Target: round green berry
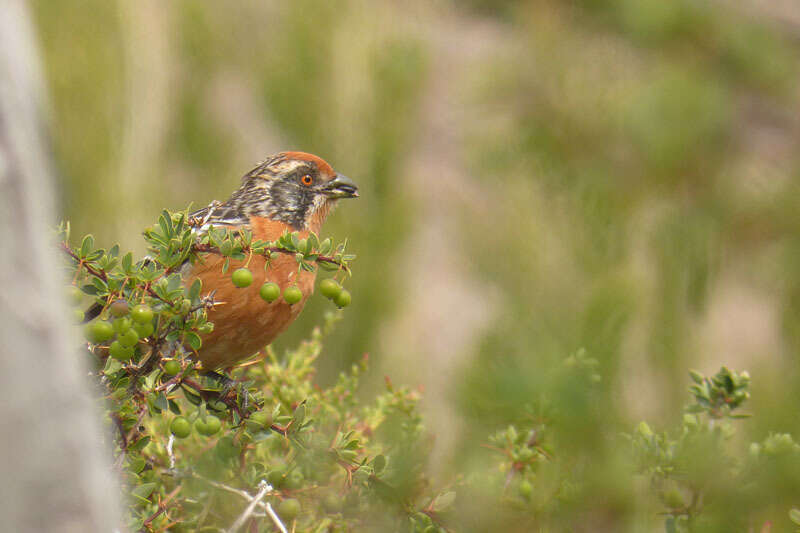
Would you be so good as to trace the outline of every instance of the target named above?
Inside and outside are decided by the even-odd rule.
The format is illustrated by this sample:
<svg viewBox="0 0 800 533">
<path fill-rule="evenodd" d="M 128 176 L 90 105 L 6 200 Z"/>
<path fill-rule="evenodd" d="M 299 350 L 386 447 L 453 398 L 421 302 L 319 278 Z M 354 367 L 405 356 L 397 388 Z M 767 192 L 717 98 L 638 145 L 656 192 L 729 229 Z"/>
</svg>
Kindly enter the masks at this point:
<svg viewBox="0 0 800 533">
<path fill-rule="evenodd" d="M 527 480 L 523 480 L 520 484 L 518 489 L 520 494 L 523 498 L 528 499 L 531 497 L 533 488 L 531 483 Z"/>
<path fill-rule="evenodd" d="M 340 308 L 347 307 L 351 302 L 351 295 L 348 290 L 342 289 L 340 293 L 334 298 L 334 303 Z"/>
<path fill-rule="evenodd" d="M 139 340 L 139 336 L 134 329 L 129 329 L 123 333 L 117 335 L 117 339 L 119 343 L 126 347 L 134 347 Z"/>
<path fill-rule="evenodd" d="M 68 289 L 67 295 L 71 304 L 76 305 L 80 304 L 83 300 L 84 294 L 78 287 L 72 286 Z"/>
<path fill-rule="evenodd" d="M 137 323 L 133 324 L 133 329 L 138 335 L 140 339 L 148 337 L 152 335 L 154 331 L 154 327 L 152 323 L 153 322 L 149 322 L 144 324 Z"/>
<path fill-rule="evenodd" d="M 139 304 L 134 307 L 131 311 L 131 316 L 134 322 L 141 324 L 146 324 L 151 322 L 153 318 L 154 314 L 152 309 L 147 305 L 143 304 Z"/>
<path fill-rule="evenodd" d="M 123 317 L 129 313 L 129 305 L 127 301 L 121 299 L 117 300 L 110 304 L 109 310 L 112 315 L 116 317 Z"/>
<path fill-rule="evenodd" d="M 170 360 L 165 362 L 163 367 L 165 373 L 171 376 L 177 375 L 181 370 L 181 366 L 179 362 L 175 360 Z"/>
<path fill-rule="evenodd" d="M 186 418 L 182 416 L 178 416 L 171 421 L 170 428 L 170 432 L 177 438 L 182 439 L 188 437 L 191 433 L 191 424 Z"/>
<path fill-rule="evenodd" d="M 290 472 L 287 476 L 286 483 L 286 488 L 290 490 L 295 490 L 301 488 L 302 484 L 305 479 L 304 476 L 300 470 L 295 469 Z"/>
<path fill-rule="evenodd" d="M 198 418 L 195 422 L 195 428 L 201 435 L 210 436 L 216 434 L 221 428 L 221 422 L 219 418 L 213 415 L 207 415 L 203 421 L 203 418 Z"/>
<path fill-rule="evenodd" d="M 301 508 L 300 502 L 297 499 L 291 498 L 283 500 L 278 507 L 278 515 L 285 521 L 292 521 L 300 514 Z"/>
<path fill-rule="evenodd" d="M 335 513 L 341 511 L 344 502 L 342 498 L 336 493 L 332 491 L 326 493 L 323 499 L 323 506 L 328 512 Z"/>
<path fill-rule="evenodd" d="M 125 362 L 130 360 L 133 358 L 134 352 L 132 347 L 125 346 L 117 340 L 110 344 L 109 351 L 110 356 L 117 360 Z"/>
<path fill-rule="evenodd" d="M 296 286 L 292 286 L 285 289 L 283 293 L 283 297 L 286 302 L 291 305 L 295 304 L 301 301 L 303 296 L 302 291 Z"/>
<path fill-rule="evenodd" d="M 341 292 L 342 288 L 340 284 L 335 280 L 330 278 L 320 281 L 319 288 L 321 294 L 327 298 L 332 299 L 336 298 Z"/>
<path fill-rule="evenodd" d="M 276 489 L 281 487 L 284 485 L 286 478 L 286 471 L 282 468 L 275 468 L 268 473 L 267 477 L 267 481 Z"/>
<path fill-rule="evenodd" d="M 276 283 L 268 282 L 263 284 L 261 288 L 259 293 L 262 299 L 269 303 L 274 301 L 279 298 L 280 294 L 280 288 Z"/>
<path fill-rule="evenodd" d="M 272 425 L 273 421 L 272 413 L 265 409 L 251 414 L 248 419 L 249 422 L 257 426 L 257 428 L 266 428 Z"/>
<path fill-rule="evenodd" d="M 100 320 L 87 325 L 86 330 L 86 338 L 91 342 L 97 344 L 110 340 L 114 334 L 113 326 L 109 322 Z"/>
<path fill-rule="evenodd" d="M 231 278 L 233 283 L 236 287 L 241 288 L 247 287 L 252 284 L 253 280 L 253 276 L 250 270 L 246 266 L 238 269 L 233 272 Z"/>
<path fill-rule="evenodd" d="M 129 330 L 132 325 L 132 321 L 127 317 L 122 317 L 114 320 L 112 324 L 114 331 L 118 334 L 122 334 Z"/>
</svg>

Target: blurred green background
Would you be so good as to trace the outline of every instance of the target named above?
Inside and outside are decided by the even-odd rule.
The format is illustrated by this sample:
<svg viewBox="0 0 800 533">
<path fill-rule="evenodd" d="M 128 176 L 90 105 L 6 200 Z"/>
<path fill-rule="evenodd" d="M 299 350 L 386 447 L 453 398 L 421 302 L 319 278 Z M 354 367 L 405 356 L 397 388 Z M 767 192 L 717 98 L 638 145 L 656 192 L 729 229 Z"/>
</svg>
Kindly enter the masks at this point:
<svg viewBox="0 0 800 533">
<path fill-rule="evenodd" d="M 266 155 L 289 148 L 316 153 L 359 184 L 362 198 L 342 204 L 326 225 L 325 234 L 349 241 L 358 258 L 350 285 L 354 299 L 322 359 L 319 381 L 327 384 L 349 363 L 369 352 L 373 390 L 387 373 L 397 383 L 424 386 L 428 425 L 435 438 L 431 470 L 443 474 L 466 473 L 481 460 L 476 449 L 497 427 L 527 418 L 526 405 L 540 406 L 570 470 L 580 472 L 582 503 L 569 509 L 570 531 L 647 531 L 660 526 L 657 512 L 623 468 L 618 436 L 644 418 L 662 427 L 680 419 L 690 367 L 711 373 L 724 363 L 753 375 L 752 420 L 743 423 L 743 440 L 762 440 L 770 430 L 800 434 L 800 85 L 800 7 L 794 2 L 674 0 L 492 1 L 321 2 L 67 1 L 32 0 L 52 104 L 53 149 L 59 172 L 62 215 L 72 221 L 74 235 L 92 232 L 103 243 L 144 252 L 140 232 L 163 208 L 178 209 L 228 198 L 242 175 Z M 599 360 L 600 385 L 588 396 L 578 382 L 552 380 L 552 370 L 580 347 Z M 775 528 L 787 527 L 786 505 L 800 505 L 798 479 L 735 511 L 775 521 Z M 290 346 L 306 335 L 330 304 L 316 298 L 277 346 Z M 475 530 L 490 529 L 490 511 L 475 516 Z"/>
</svg>

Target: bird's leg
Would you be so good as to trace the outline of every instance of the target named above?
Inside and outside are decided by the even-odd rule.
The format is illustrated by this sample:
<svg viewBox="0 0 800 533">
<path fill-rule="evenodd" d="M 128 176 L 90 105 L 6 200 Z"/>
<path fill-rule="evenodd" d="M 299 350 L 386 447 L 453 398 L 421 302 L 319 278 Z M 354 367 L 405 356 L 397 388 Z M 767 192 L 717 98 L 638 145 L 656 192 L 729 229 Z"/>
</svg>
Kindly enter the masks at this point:
<svg viewBox="0 0 800 533">
<path fill-rule="evenodd" d="M 246 389 L 234 379 L 222 373 L 214 371 L 207 371 L 202 374 L 221 385 L 222 389 L 218 393 L 220 400 L 224 401 L 224 400 L 235 387 L 239 389 L 236 392 L 236 397 L 242 397 L 242 409 L 246 412 L 248 406 L 254 399 Z"/>
<path fill-rule="evenodd" d="M 203 372 L 203 375 L 218 383 L 222 388 L 220 392 L 220 397 L 225 397 L 236 384 L 236 381 L 230 377 L 224 374 L 214 371 L 211 370 Z"/>
</svg>

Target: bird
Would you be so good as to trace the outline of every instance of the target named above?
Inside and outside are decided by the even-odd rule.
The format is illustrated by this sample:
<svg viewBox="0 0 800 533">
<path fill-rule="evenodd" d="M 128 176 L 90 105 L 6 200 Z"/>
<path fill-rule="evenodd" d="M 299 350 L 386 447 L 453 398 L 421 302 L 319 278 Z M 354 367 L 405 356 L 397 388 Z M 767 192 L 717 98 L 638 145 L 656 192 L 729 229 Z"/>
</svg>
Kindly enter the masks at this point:
<svg viewBox="0 0 800 533">
<path fill-rule="evenodd" d="M 299 269 L 294 255 L 280 254 L 267 263 L 264 257 L 253 254 L 248 265 L 253 274 L 253 283 L 243 288 L 236 287 L 231 280 L 230 273 L 223 273 L 224 256 L 205 255 L 201 261 L 186 264 L 182 270 L 183 281 L 188 286 L 200 279 L 203 294 L 212 294 L 215 301 L 225 302 L 208 309 L 208 320 L 214 324 L 212 332 L 201 335 L 202 343 L 196 354 L 205 371 L 226 368 L 256 353 L 269 344 L 297 318 L 313 291 L 316 273 Z M 213 202 L 206 207 L 190 214 L 190 219 L 201 221 L 196 231 L 206 231 L 209 227 L 250 230 L 254 239 L 273 242 L 286 232 L 298 232 L 301 239 L 313 232 L 318 235 L 328 215 L 340 199 L 358 198 L 358 187 L 351 179 L 334 171 L 328 163 L 316 155 L 297 151 L 286 151 L 270 156 L 242 177 L 241 186 L 224 202 Z M 296 286 L 302 291 L 302 300 L 291 305 L 279 298 L 269 303 L 259 296 L 260 287 L 267 282 L 276 282 L 282 293 L 287 287 Z M 244 261 L 231 260 L 229 272 L 246 265 Z"/>
</svg>

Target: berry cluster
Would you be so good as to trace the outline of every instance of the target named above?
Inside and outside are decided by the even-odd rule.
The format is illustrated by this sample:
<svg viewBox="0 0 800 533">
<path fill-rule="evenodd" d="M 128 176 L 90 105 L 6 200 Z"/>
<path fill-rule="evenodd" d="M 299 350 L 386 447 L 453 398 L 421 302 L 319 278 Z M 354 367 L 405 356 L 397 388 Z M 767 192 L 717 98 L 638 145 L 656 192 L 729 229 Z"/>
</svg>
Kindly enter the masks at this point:
<svg viewBox="0 0 800 533">
<path fill-rule="evenodd" d="M 329 278 L 321 281 L 319 285 L 320 291 L 325 297 L 331 300 L 340 308 L 347 307 L 351 302 L 351 297 L 350 292 L 342 288 L 341 284 L 334 279 Z M 253 281 L 253 273 L 246 267 L 242 267 L 233 271 L 231 275 L 231 280 L 234 285 L 239 288 L 245 288 L 250 286 Z M 268 303 L 272 303 L 281 296 L 280 287 L 275 282 L 266 282 L 260 288 L 259 293 L 262 299 Z M 286 288 L 283 292 L 283 299 L 288 305 L 293 305 L 301 301 L 303 297 L 302 291 L 295 284 Z"/>
<path fill-rule="evenodd" d="M 109 307 L 110 316 L 116 317 L 111 321 L 100 319 L 88 324 L 85 332 L 87 340 L 94 344 L 104 344 L 114 338 L 109 347 L 109 355 L 120 361 L 130 361 L 134 356 L 134 348 L 140 340 L 150 337 L 155 331 L 153 310 L 147 304 L 139 304 L 131 308 L 126 300 L 116 300 Z"/>
</svg>

